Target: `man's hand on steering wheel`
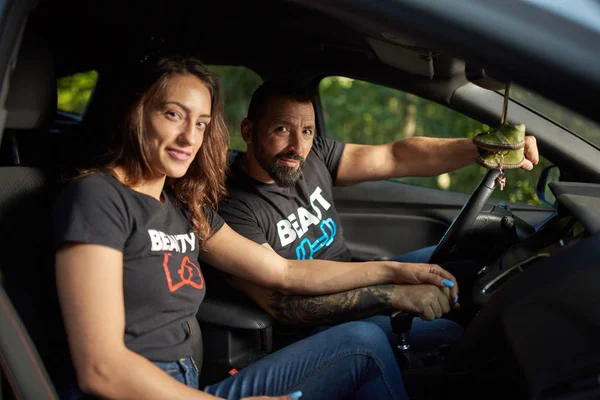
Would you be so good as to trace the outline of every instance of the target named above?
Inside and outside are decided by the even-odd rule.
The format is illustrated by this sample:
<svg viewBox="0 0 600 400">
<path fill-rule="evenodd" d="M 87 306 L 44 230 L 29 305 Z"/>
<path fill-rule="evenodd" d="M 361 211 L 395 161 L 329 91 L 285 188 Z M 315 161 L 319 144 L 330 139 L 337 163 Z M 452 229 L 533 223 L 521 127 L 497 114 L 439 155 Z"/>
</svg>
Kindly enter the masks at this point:
<svg viewBox="0 0 600 400">
<path fill-rule="evenodd" d="M 436 264 L 412 263 L 398 263 L 398 267 L 396 270 L 396 283 L 419 284 L 431 284 L 443 288 L 449 288 L 451 298 L 454 299 L 455 304 L 458 300 L 458 294 L 459 290 L 456 278 L 452 274 Z"/>
</svg>

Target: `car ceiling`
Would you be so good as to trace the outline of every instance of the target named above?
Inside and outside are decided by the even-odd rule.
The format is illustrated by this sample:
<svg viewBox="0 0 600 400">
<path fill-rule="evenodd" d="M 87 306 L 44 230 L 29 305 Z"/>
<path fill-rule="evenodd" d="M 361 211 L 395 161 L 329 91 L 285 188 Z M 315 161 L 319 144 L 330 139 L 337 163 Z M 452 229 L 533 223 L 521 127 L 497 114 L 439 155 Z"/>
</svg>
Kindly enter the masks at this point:
<svg viewBox="0 0 600 400">
<path fill-rule="evenodd" d="M 207 64 L 244 65 L 251 68 L 264 77 L 281 76 L 295 76 L 303 79 L 320 74 L 341 74 L 389 85 L 447 104 L 454 90 L 466 83 L 464 62 L 424 47 L 419 43 L 401 36 L 396 32 L 387 32 L 385 36 L 366 27 L 361 28 L 314 10 L 286 2 L 265 0 L 259 2 L 205 1 L 171 1 L 160 6 L 148 7 L 147 2 L 104 0 L 100 1 L 42 0 L 31 17 L 32 23 L 44 32 L 52 48 L 58 76 L 112 64 L 118 59 L 140 58 L 157 48 L 170 50 L 191 49 Z M 373 49 L 378 45 L 379 55 Z"/>
<path fill-rule="evenodd" d="M 595 120 L 599 120 L 596 104 L 600 89 L 600 44 L 597 33 L 522 2 L 483 2 L 472 0 L 451 0 L 452 7 L 447 7 L 447 2 L 424 2 L 420 0 L 401 0 L 386 2 L 371 2 L 360 0 L 263 0 L 254 2 L 177 0 L 149 5 L 146 1 L 88 0 L 41 0 L 31 18 L 48 39 L 54 52 L 58 73 L 63 75 L 112 63 L 126 57 L 141 57 L 148 52 L 149 37 L 165 39 L 167 49 L 191 48 L 208 64 L 246 65 L 265 77 L 280 75 L 302 77 L 322 73 L 346 75 L 392 86 L 447 105 L 455 90 L 466 84 L 464 63 L 451 56 L 466 60 L 468 69 L 478 75 L 481 64 L 499 80 L 512 80 Z M 397 46 L 397 37 L 403 43 L 414 42 L 408 49 L 396 47 L 396 60 L 409 60 L 408 64 L 391 66 L 374 53 L 372 39 Z M 430 56 L 433 52 L 433 78 L 408 72 L 414 61 Z M 397 55 L 404 49 L 404 56 Z"/>
<path fill-rule="evenodd" d="M 563 42 L 558 41 L 562 36 L 551 37 L 552 29 L 559 24 L 553 17 L 539 20 L 537 11 L 530 15 L 515 2 L 481 2 L 469 0 L 453 0 L 452 4 L 471 13 L 454 14 L 437 3 L 406 0 L 390 2 L 367 2 L 360 0 L 262 0 L 257 2 L 176 0 L 150 6 L 145 1 L 99 0 L 41 0 L 31 16 L 31 24 L 43 32 L 53 53 L 58 76 L 91 69 L 102 69 L 127 59 L 139 60 L 154 50 L 166 51 L 191 50 L 207 64 L 245 65 L 265 78 L 280 76 L 314 80 L 321 75 L 341 75 L 390 86 L 446 105 L 481 121 L 492 123 L 499 118 L 501 98 L 495 99 L 486 110 L 476 108 L 477 98 L 460 99 L 461 90 L 471 87 L 465 73 L 466 68 L 472 76 L 481 76 L 480 64 L 502 80 L 513 79 L 519 84 L 566 105 L 594 120 L 600 121 L 595 104 L 600 88 L 600 72 L 578 65 L 572 68 L 564 67 L 563 53 L 549 54 L 542 62 L 538 51 L 524 52 L 520 45 L 524 40 L 501 41 L 505 36 L 519 34 L 508 30 L 493 30 L 476 37 L 477 29 L 466 22 L 457 27 L 459 19 L 477 18 L 476 12 L 493 12 L 496 19 L 516 16 L 515 28 L 535 24 L 548 38 L 546 47 L 575 49 L 585 56 L 578 59 L 583 63 L 597 61 L 600 54 L 590 51 L 590 47 L 600 47 L 600 43 L 582 40 L 594 36 L 566 24 Z M 533 129 L 532 133 L 538 135 L 540 149 L 557 164 L 578 165 L 582 149 L 589 150 L 584 142 L 572 145 L 573 152 L 565 150 L 564 144 L 544 132 Z M 414 67 L 423 59 L 431 59 L 432 76 L 414 72 Z M 396 59 L 383 61 L 387 52 L 376 52 L 373 39 L 386 46 L 397 46 L 388 54 Z M 596 180 L 599 171 L 586 165 L 581 167 L 581 176 Z M 465 62 L 449 55 L 459 54 Z M 438 5 L 438 10 L 424 10 Z"/>
<path fill-rule="evenodd" d="M 600 115 L 597 111 L 597 102 L 600 95 L 600 43 L 598 31 L 527 1 L 511 1 L 449 0 L 445 1 L 401 0 L 382 2 L 358 0 L 289 0 L 336 16 L 354 26 L 368 27 L 377 32 L 393 29 L 401 29 L 403 33 L 429 43 L 431 47 L 467 60 L 468 65 L 481 65 L 499 79 L 513 81 L 577 112 L 595 121 L 600 121 Z M 584 12 L 574 7 L 573 12 Z"/>
</svg>

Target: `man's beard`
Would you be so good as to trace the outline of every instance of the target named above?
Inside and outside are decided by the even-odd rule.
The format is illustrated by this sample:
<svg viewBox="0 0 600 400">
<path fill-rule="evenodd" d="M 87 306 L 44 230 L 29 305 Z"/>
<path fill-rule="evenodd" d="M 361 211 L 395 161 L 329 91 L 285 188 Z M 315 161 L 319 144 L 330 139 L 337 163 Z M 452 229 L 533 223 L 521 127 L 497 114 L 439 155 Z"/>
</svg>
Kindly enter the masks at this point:
<svg viewBox="0 0 600 400">
<path fill-rule="evenodd" d="M 274 156 L 272 160 L 268 162 L 261 157 L 258 159 L 259 163 L 267 172 L 277 185 L 283 187 L 293 187 L 302 175 L 302 171 L 305 164 L 305 161 L 303 157 L 293 152 L 283 152 Z M 282 158 L 299 161 L 299 166 L 295 168 L 283 165 L 278 165 L 277 161 Z"/>
</svg>

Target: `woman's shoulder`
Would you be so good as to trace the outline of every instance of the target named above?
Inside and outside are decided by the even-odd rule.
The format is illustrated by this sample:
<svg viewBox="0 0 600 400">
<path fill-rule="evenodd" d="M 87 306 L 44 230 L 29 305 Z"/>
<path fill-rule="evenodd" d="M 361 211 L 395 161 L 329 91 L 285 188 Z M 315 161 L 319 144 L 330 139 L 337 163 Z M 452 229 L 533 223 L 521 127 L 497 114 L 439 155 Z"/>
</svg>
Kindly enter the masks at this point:
<svg viewBox="0 0 600 400">
<path fill-rule="evenodd" d="M 118 190 L 119 186 L 124 186 L 114 176 L 108 173 L 98 171 L 100 172 L 91 172 L 81 176 L 75 178 L 71 181 L 69 186 L 94 188 L 95 187 L 114 187 Z"/>
<path fill-rule="evenodd" d="M 106 245 L 122 251 L 125 240 L 131 231 L 131 216 L 129 207 L 120 182 L 109 174 L 93 172 L 77 178 L 71 182 L 63 191 L 54 205 L 53 220 L 55 239 L 55 245 L 58 246 L 67 241 L 76 241 Z"/>
<path fill-rule="evenodd" d="M 125 191 L 125 187 L 117 178 L 110 174 L 105 172 L 92 172 L 75 178 L 67 185 L 66 190 L 81 191 L 96 193 L 100 195 L 112 194 Z"/>
<path fill-rule="evenodd" d="M 64 189 L 58 199 L 58 203 L 69 203 L 83 201 L 87 203 L 96 203 L 105 201 L 109 199 L 123 198 L 124 186 L 114 177 L 108 173 L 100 172 L 93 172 L 88 174 L 78 177 L 69 182 Z"/>
</svg>

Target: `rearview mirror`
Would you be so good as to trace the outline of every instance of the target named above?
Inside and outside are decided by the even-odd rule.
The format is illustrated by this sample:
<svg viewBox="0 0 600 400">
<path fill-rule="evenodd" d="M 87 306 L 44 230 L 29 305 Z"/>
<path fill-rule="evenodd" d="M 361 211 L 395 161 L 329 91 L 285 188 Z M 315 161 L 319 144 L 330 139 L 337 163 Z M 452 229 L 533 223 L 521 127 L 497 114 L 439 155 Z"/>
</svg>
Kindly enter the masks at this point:
<svg viewBox="0 0 600 400">
<path fill-rule="evenodd" d="M 506 84 L 510 80 L 503 78 L 501 78 L 495 75 L 493 76 L 488 73 L 490 72 L 481 67 L 470 63 L 465 66 L 465 73 L 468 80 L 476 85 L 488 90 L 497 91 L 501 91 L 506 88 Z"/>
<path fill-rule="evenodd" d="M 540 175 L 536 188 L 536 194 L 539 200 L 548 205 L 554 207 L 556 203 L 556 198 L 550 189 L 548 184 L 552 182 L 556 182 L 560 180 L 560 169 L 555 165 L 550 165 L 544 169 Z"/>
</svg>

